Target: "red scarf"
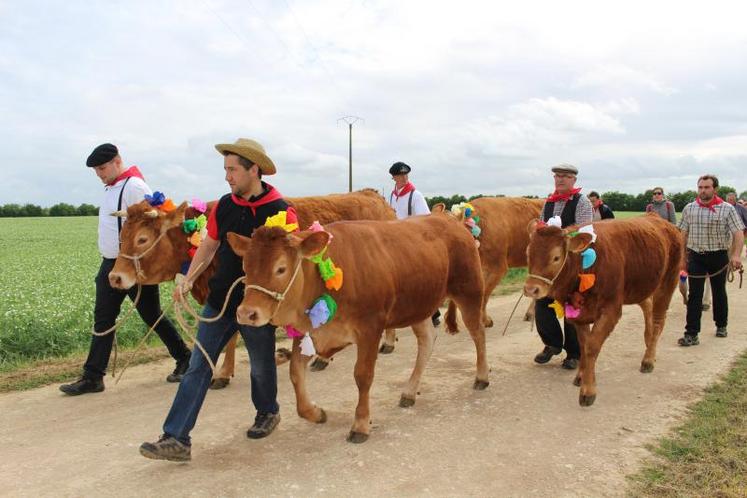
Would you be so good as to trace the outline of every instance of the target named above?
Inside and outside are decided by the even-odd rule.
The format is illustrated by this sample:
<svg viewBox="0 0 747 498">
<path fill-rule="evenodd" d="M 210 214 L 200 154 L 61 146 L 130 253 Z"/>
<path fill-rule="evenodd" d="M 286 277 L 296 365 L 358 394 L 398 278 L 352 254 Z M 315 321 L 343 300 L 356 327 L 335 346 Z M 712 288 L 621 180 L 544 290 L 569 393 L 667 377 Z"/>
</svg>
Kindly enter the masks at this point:
<svg viewBox="0 0 747 498">
<path fill-rule="evenodd" d="M 415 188 L 411 181 L 410 183 L 409 181 L 401 188 L 398 193 L 396 186 L 392 193 L 394 195 L 395 199 L 396 200 L 408 193 L 415 190 Z"/>
<path fill-rule="evenodd" d="M 556 191 L 546 199 L 547 202 L 551 202 L 566 201 L 570 200 L 574 195 L 578 194 L 581 190 L 580 186 L 579 188 L 572 189 L 569 193 L 565 194 L 561 194 Z"/>
<path fill-rule="evenodd" d="M 714 207 L 715 205 L 722 204 L 724 201 L 719 196 L 714 194 L 713 198 L 707 203 L 703 203 L 699 197 L 696 197 L 696 202 L 699 206 L 703 208 L 707 208 L 714 213 L 716 211 Z"/>
<path fill-rule="evenodd" d="M 132 166 L 118 176 L 113 182 L 107 184 L 107 186 L 111 186 L 116 184 L 118 182 L 129 177 L 136 177 L 144 180 L 144 178 L 137 166 Z"/>
</svg>

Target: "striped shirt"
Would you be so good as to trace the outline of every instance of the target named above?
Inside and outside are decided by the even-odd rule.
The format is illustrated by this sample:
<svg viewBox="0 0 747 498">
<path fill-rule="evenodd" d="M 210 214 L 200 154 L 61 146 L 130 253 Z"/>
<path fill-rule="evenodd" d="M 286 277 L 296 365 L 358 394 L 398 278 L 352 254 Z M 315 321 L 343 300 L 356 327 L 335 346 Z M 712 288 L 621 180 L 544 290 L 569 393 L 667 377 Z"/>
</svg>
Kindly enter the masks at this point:
<svg viewBox="0 0 747 498">
<path fill-rule="evenodd" d="M 588 224 L 592 222 L 593 214 L 593 208 L 588 198 L 584 195 L 580 195 L 575 214 L 575 224 L 580 225 Z M 553 216 L 560 216 L 566 205 L 566 201 L 558 201 L 554 203 L 553 210 Z M 544 212 L 544 204 L 541 212 Z"/>
<path fill-rule="evenodd" d="M 680 230 L 687 231 L 687 248 L 697 252 L 729 250 L 732 240 L 733 234 L 745 228 L 734 207 L 726 202 L 713 206 L 715 212 L 708 208 L 700 207 L 695 201 L 685 206 L 679 226 Z"/>
</svg>

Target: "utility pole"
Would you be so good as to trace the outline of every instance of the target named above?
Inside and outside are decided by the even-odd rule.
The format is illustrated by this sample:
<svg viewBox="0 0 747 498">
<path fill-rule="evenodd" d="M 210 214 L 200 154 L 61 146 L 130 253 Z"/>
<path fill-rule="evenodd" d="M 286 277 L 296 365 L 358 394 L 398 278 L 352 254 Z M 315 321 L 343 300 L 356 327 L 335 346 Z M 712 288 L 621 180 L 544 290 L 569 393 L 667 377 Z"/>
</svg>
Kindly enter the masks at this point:
<svg viewBox="0 0 747 498">
<path fill-rule="evenodd" d="M 345 122 L 348 126 L 349 130 L 349 192 L 352 192 L 352 130 L 353 124 L 359 121 L 364 122 L 362 118 L 355 116 L 345 116 L 338 119 L 338 123 L 341 121 Z"/>
</svg>

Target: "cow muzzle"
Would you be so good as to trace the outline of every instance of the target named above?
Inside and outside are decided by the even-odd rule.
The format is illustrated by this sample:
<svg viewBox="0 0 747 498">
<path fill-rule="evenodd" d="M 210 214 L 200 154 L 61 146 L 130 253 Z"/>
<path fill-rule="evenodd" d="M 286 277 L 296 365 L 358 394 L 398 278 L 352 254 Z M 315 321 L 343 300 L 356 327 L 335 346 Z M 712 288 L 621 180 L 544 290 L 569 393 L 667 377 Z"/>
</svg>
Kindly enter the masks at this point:
<svg viewBox="0 0 747 498">
<path fill-rule="evenodd" d="M 257 327 L 265 325 L 269 322 L 266 314 L 261 311 L 258 307 L 245 304 L 241 304 L 237 309 L 236 316 L 238 324 L 247 325 Z"/>
<path fill-rule="evenodd" d="M 108 276 L 109 282 L 112 288 L 120 289 L 125 290 L 130 289 L 135 283 L 135 279 L 121 272 L 111 271 Z"/>
<path fill-rule="evenodd" d="M 542 284 L 527 281 L 524 286 L 523 291 L 525 296 L 535 299 L 540 299 L 546 296 L 548 291 L 547 286 Z"/>
</svg>

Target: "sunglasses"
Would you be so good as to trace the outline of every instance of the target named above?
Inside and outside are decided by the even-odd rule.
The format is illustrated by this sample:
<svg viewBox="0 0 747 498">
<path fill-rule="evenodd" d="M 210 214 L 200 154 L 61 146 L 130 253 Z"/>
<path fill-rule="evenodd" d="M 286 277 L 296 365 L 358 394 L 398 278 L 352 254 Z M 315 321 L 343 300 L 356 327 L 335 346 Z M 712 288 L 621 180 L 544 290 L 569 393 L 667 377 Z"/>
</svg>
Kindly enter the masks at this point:
<svg viewBox="0 0 747 498">
<path fill-rule="evenodd" d="M 663 195 L 663 192 L 653 192 L 653 195 Z"/>
</svg>

